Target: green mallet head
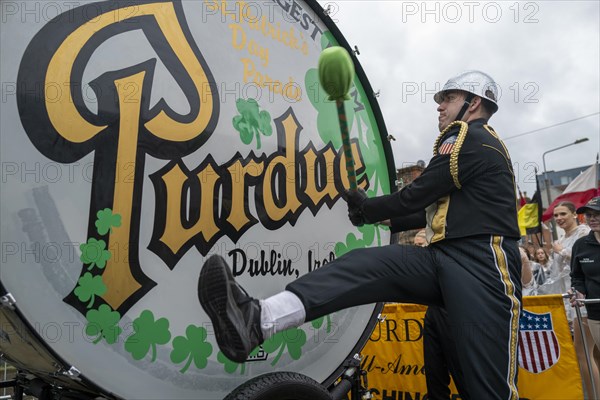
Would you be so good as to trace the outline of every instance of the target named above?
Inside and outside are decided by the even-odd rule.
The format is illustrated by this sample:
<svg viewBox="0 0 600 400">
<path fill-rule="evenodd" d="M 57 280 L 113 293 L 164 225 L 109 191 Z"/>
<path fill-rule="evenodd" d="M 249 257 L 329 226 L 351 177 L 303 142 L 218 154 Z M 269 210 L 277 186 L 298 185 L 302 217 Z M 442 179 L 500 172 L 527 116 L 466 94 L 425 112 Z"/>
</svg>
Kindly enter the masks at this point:
<svg viewBox="0 0 600 400">
<path fill-rule="evenodd" d="M 351 86 L 355 71 L 353 63 L 351 58 L 347 51 L 342 47 L 338 46 L 333 46 L 322 51 L 318 62 L 319 78 L 321 85 L 329 95 L 328 100 L 349 100 L 348 92 Z"/>
</svg>

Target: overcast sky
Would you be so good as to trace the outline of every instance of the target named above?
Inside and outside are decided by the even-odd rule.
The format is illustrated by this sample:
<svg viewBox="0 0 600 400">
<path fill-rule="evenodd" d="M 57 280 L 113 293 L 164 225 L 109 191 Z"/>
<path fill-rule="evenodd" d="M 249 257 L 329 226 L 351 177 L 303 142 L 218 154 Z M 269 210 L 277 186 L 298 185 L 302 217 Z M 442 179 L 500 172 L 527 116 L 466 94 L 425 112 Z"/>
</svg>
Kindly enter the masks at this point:
<svg viewBox="0 0 600 400">
<path fill-rule="evenodd" d="M 374 90 L 380 90 L 379 102 L 388 131 L 398 139 L 392 145 L 397 168 L 421 160 L 429 162 L 432 152 L 432 144 L 437 135 L 437 114 L 432 95 L 451 76 L 469 69 L 481 69 L 494 77 L 501 89 L 500 110 L 489 122 L 505 141 L 515 165 L 519 187 L 531 196 L 535 190 L 534 167 L 543 172 L 542 157 L 544 152 L 585 137 L 590 141 L 547 154 L 545 160 L 548 171 L 573 168 L 593 164 L 600 149 L 600 2 L 596 0 L 586 1 L 455 1 L 449 2 L 427 1 L 336 0 L 319 2 L 325 8 L 330 4 L 331 16 L 351 46 L 359 46 L 359 59 Z M 590 115 L 594 115 L 575 121 L 514 138 L 509 137 Z"/>
</svg>

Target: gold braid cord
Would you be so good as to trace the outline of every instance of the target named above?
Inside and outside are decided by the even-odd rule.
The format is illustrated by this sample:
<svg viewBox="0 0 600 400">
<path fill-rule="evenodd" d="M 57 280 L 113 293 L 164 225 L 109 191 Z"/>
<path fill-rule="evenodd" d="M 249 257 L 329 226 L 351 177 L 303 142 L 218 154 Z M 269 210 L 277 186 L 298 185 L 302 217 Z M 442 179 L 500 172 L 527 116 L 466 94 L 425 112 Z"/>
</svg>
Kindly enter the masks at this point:
<svg viewBox="0 0 600 400">
<path fill-rule="evenodd" d="M 433 152 L 434 156 L 438 155 L 439 148 L 440 142 L 443 136 L 451 129 L 458 124 L 460 127 L 459 133 L 456 141 L 453 147 L 450 157 L 450 171 L 455 185 L 459 190 L 461 186 L 458 176 L 458 156 L 463 143 L 466 137 L 468 130 L 468 123 L 461 121 L 454 121 L 445 128 L 440 134 L 436 140 L 434 146 Z"/>
</svg>

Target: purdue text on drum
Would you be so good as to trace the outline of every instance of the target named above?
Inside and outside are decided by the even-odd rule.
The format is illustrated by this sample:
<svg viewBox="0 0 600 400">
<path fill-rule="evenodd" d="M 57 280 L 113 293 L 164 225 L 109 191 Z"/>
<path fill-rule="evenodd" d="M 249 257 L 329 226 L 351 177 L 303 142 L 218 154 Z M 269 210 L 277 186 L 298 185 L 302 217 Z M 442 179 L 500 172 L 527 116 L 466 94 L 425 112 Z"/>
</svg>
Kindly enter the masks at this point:
<svg viewBox="0 0 600 400">
<path fill-rule="evenodd" d="M 180 161 L 171 163 L 150 176 L 155 186 L 157 210 L 154 235 L 150 246 L 171 268 L 191 245 L 195 245 L 202 255 L 206 255 L 215 241 L 224 235 L 235 241 L 252 226 L 260 221 L 265 227 L 274 230 L 289 222 L 293 224 L 304 209 L 309 208 L 314 215 L 323 204 L 332 204 L 339 199 L 343 187 L 348 185 L 344 167 L 345 161 L 344 154 L 329 145 L 317 150 L 311 145 L 299 151 L 298 142 L 300 127 L 291 108 L 275 122 L 277 129 L 279 150 L 271 155 L 258 157 L 253 153 L 243 160 L 239 154 L 223 165 L 217 165 L 210 156 L 199 166 L 191 171 Z M 187 215 L 181 209 L 185 187 L 189 187 L 192 194 L 190 202 L 200 204 L 200 212 L 192 225 L 182 226 L 181 215 Z M 255 187 L 256 217 L 250 212 L 248 194 L 249 187 Z M 364 170 L 358 147 L 354 141 L 353 150 L 359 171 Z M 363 177 L 361 184 L 365 188 L 368 181 Z M 279 194 L 273 190 L 279 184 Z M 194 191 L 195 185 L 200 191 Z M 324 182 L 323 188 L 319 183 Z"/>
</svg>

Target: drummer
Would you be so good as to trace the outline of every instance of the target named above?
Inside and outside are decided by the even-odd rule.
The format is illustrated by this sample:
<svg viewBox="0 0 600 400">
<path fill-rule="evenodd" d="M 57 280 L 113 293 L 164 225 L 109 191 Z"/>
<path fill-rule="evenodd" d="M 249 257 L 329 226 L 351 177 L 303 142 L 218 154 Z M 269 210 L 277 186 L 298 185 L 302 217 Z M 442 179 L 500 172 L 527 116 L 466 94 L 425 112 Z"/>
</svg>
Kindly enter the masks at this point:
<svg viewBox="0 0 600 400">
<path fill-rule="evenodd" d="M 514 174 L 510 157 L 498 135 L 487 122 L 497 110 L 497 86 L 490 76 L 480 71 L 468 71 L 450 79 L 433 98 L 437 103 L 439 134 L 434 146 L 434 155 L 424 172 L 410 184 L 393 194 L 369 198 L 364 191 L 346 191 L 343 197 L 347 201 L 350 221 L 356 226 L 390 220 L 393 231 L 417 228 L 426 225 L 429 246 L 393 245 L 355 250 L 290 283 L 284 291 L 264 300 L 253 299 L 235 281 L 224 259 L 216 254 L 206 261 L 200 274 L 199 295 L 201 304 L 213 322 L 217 341 L 222 352 L 233 361 L 244 362 L 253 349 L 275 333 L 348 307 L 377 302 L 406 302 L 442 306 L 446 309 L 452 336 L 456 344 L 458 360 L 464 374 L 464 386 L 473 399 L 516 399 L 518 326 L 521 301 L 520 263 Z"/>
</svg>

